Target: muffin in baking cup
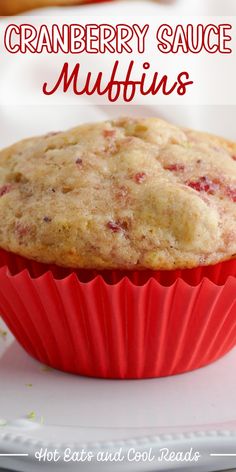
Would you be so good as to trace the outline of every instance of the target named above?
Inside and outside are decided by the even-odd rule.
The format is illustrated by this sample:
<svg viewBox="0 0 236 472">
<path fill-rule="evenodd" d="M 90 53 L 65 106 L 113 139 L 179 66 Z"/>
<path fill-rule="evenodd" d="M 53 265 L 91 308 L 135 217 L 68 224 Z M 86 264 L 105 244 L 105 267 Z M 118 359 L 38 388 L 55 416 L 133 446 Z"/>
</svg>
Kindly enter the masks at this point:
<svg viewBox="0 0 236 472">
<path fill-rule="evenodd" d="M 0 255 L 0 310 L 4 320 L 19 342 L 27 352 L 41 362 L 61 370 L 82 375 L 105 378 L 133 379 L 157 377 L 172 375 L 196 369 L 212 362 L 224 355 L 236 344 L 236 260 L 232 260 L 212 266 L 182 271 L 134 271 L 126 272 L 112 271 L 98 272 L 86 270 L 74 271 L 58 267 L 41 264 L 1 250 Z"/>
<path fill-rule="evenodd" d="M 1 250 L 0 277 L 0 310 L 6 322 L 24 348 L 42 362 L 59 369 L 83 375 L 107 378 L 144 378 L 170 375 L 188 371 L 210 363 L 231 349 L 236 344 L 235 302 L 236 266 L 236 144 L 217 137 L 177 127 L 156 118 L 133 119 L 128 117 L 106 122 L 83 125 L 64 132 L 54 133 L 22 141 L 0 152 L 0 215 L 2 223 L 0 234 L 0 247 L 42 263 L 33 262 Z M 68 269 L 42 264 L 51 261 Z M 175 270 L 180 267 L 197 267 L 189 270 Z M 103 270 L 86 270 L 90 267 Z"/>
</svg>

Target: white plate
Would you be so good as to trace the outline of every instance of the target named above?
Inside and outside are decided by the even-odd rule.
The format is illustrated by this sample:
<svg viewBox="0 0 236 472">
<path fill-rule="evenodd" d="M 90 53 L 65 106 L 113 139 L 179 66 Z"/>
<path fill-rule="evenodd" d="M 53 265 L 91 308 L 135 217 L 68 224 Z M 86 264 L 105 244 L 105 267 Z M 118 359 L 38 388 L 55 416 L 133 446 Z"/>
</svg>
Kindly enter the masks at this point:
<svg viewBox="0 0 236 472">
<path fill-rule="evenodd" d="M 0 428 L 0 453 L 29 454 L 29 457 L 0 457 L 0 466 L 27 472 L 42 469 L 46 471 L 56 467 L 60 471 L 71 470 L 100 471 L 121 471 L 138 470 L 142 471 L 161 470 L 211 471 L 234 467 L 236 463 L 236 457 L 211 457 L 209 453 L 236 453 L 236 378 L 235 374 L 236 358 L 236 349 L 215 364 L 192 373 L 163 379 L 139 381 L 110 381 L 82 378 L 51 370 L 44 370 L 40 364 L 28 356 L 9 334 L 0 338 L 0 417 L 5 418 L 8 423 Z M 122 455 L 126 456 L 122 462 L 116 463 L 76 462 L 40 463 L 35 460 L 34 453 L 42 447 L 51 451 L 57 448 L 62 456 L 67 446 L 78 452 L 83 447 L 96 455 L 98 450 L 115 451 L 122 447 Z M 131 447 L 141 452 L 151 448 L 156 458 L 160 455 L 160 449 L 165 447 L 177 451 L 187 451 L 191 448 L 201 453 L 202 457 L 196 464 L 161 461 L 132 463 L 127 461 L 127 452 Z M 26 418 L 31 411 L 35 411 L 36 417 L 33 421 Z"/>
</svg>

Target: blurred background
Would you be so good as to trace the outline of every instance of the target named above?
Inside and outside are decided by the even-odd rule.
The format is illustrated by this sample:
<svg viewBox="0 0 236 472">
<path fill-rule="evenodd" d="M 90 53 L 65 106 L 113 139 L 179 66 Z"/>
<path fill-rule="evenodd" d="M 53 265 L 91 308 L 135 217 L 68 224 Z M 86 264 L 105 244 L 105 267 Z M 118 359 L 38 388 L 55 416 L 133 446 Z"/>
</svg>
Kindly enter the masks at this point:
<svg viewBox="0 0 236 472">
<path fill-rule="evenodd" d="M 140 0 L 144 5 L 150 2 L 167 6 L 173 6 L 176 8 L 184 10 L 186 14 L 193 14 L 195 13 L 200 15 L 206 13 L 216 15 L 232 15 L 236 14 L 236 4 L 235 0 Z M 0 0 L 0 15 L 13 15 L 34 9 L 40 8 L 60 6 L 64 7 L 73 6 L 81 4 L 88 4 L 109 2 L 113 0 Z M 119 0 L 119 3 L 134 3 L 134 0 Z"/>
<path fill-rule="evenodd" d="M 105 1 L 103 0 L 0 0 L 0 15 L 14 15 L 30 10 L 37 8 L 42 8 L 50 6 L 71 6 L 80 4 L 85 3 L 92 3 L 100 1 Z"/>
</svg>

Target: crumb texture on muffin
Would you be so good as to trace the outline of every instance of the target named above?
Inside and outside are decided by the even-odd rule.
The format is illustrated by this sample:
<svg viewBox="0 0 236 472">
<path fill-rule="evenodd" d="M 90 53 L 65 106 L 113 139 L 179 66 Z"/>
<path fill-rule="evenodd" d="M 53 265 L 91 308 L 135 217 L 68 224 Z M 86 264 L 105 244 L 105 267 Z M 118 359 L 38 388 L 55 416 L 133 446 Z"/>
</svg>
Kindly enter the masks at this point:
<svg viewBox="0 0 236 472">
<path fill-rule="evenodd" d="M 236 144 L 217 137 L 176 127 L 157 118 L 141 119 L 124 118 L 118 120 L 80 126 L 66 132 L 52 133 L 20 142 L 0 152 L 0 247 L 31 259 L 73 268 L 116 269 L 164 269 L 187 268 L 216 263 L 236 256 Z"/>
</svg>

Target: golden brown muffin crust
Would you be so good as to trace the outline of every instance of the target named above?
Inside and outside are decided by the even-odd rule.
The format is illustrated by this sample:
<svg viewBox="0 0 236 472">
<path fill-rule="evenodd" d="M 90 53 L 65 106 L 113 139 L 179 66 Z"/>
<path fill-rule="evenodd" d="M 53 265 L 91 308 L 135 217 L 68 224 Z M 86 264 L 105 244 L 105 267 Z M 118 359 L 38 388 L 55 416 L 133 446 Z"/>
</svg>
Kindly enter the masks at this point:
<svg viewBox="0 0 236 472">
<path fill-rule="evenodd" d="M 155 118 L 145 119 L 133 119 L 126 118 L 113 121 L 84 125 L 68 131 L 25 140 L 0 152 L 0 247 L 37 261 L 78 268 L 115 269 L 163 269 L 188 268 L 211 264 L 234 257 L 236 253 L 236 144 L 208 134 L 182 129 Z"/>
</svg>

